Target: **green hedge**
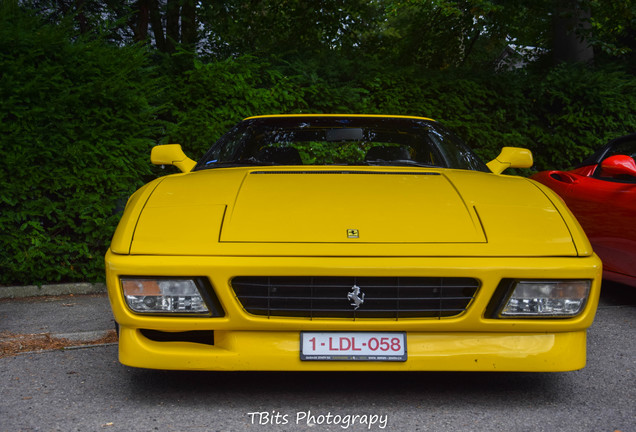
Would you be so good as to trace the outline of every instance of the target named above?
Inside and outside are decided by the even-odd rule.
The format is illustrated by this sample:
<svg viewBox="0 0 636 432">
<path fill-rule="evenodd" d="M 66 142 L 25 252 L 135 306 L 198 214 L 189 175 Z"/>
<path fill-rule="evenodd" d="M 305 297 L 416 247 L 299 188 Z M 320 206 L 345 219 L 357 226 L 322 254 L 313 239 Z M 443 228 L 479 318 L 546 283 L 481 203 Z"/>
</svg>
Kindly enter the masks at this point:
<svg viewBox="0 0 636 432">
<path fill-rule="evenodd" d="M 545 73 L 519 71 L 484 75 L 430 72 L 419 75 L 384 76 L 366 84 L 372 95 L 368 111 L 429 116 L 452 128 L 485 159 L 494 158 L 503 146 L 527 147 L 533 151 L 536 169 L 569 168 L 592 153 L 610 139 L 636 131 L 636 80 L 634 76 L 620 70 L 594 69 L 581 65 L 569 65 L 555 68 Z"/>
<path fill-rule="evenodd" d="M 579 66 L 562 66 L 551 71 L 537 85 L 527 84 L 533 107 L 534 122 L 528 125 L 528 133 L 533 142 L 527 146 L 536 154 L 536 164 L 538 168 L 567 167 L 579 162 L 609 140 L 625 134 L 636 132 L 636 80 L 633 76 L 618 70 L 607 69 L 595 70 Z"/>
<path fill-rule="evenodd" d="M 239 58 L 204 64 L 196 60 L 193 68 L 173 77 L 172 85 L 167 86 L 164 94 L 166 105 L 162 115 L 166 126 L 166 135 L 161 139 L 162 143 L 174 142 L 181 143 L 185 151 L 193 158 L 199 158 L 222 134 L 239 121 L 249 116 L 298 111 L 305 106 L 302 96 L 282 74 L 271 67 L 269 63 L 248 56 Z"/>
<path fill-rule="evenodd" d="M 179 72 L 164 66 L 142 46 L 116 47 L 99 40 L 72 37 L 68 28 L 52 26 L 19 9 L 0 10 L 0 284 L 25 284 L 64 281 L 97 281 L 103 279 L 103 257 L 119 217 L 118 206 L 131 192 L 160 172 L 149 165 L 149 149 L 156 143 L 180 142 L 191 157 L 198 158 L 229 126 L 250 115 L 303 112 L 412 114 L 437 118 L 456 131 L 485 159 L 493 158 L 503 146 L 530 147 L 539 167 L 569 167 L 613 137 L 636 131 L 636 82 L 633 76 L 619 70 L 598 70 L 581 66 L 563 66 L 543 73 L 524 71 L 477 75 L 461 71 L 447 72 L 404 69 L 339 67 L 338 62 L 326 66 L 242 57 L 211 63 L 196 61 L 191 69 Z"/>
<path fill-rule="evenodd" d="M 149 176 L 148 155 L 157 127 L 149 97 L 157 92 L 144 50 L 139 47 L 113 47 L 96 40 L 70 40 L 65 29 L 44 24 L 37 18 L 19 10 L 2 10 L 0 22 L 0 153 L 2 161 L 0 171 L 0 284 L 13 284 L 102 279 L 104 254 L 119 216 L 115 211 L 118 200 L 126 197 Z"/>
</svg>

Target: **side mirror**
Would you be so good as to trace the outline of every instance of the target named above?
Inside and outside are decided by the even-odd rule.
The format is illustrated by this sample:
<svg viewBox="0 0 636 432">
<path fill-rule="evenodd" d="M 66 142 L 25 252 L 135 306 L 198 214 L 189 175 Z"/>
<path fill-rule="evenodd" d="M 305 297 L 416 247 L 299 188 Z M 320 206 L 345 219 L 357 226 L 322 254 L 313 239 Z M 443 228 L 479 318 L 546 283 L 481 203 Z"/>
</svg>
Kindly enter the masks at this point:
<svg viewBox="0 0 636 432">
<path fill-rule="evenodd" d="M 190 172 L 196 164 L 195 161 L 187 157 L 185 153 L 184 153 L 180 144 L 168 144 L 166 145 L 162 145 L 154 146 L 151 151 L 151 162 L 156 165 L 173 165 L 180 169 L 183 173 Z"/>
<path fill-rule="evenodd" d="M 633 176 L 636 177 L 636 163 L 632 157 L 624 155 L 614 155 L 603 160 L 601 164 L 601 177 L 613 177 L 623 175 Z"/>
<path fill-rule="evenodd" d="M 533 159 L 531 151 L 525 148 L 509 147 L 503 147 L 500 154 L 493 160 L 487 163 L 488 168 L 495 174 L 500 174 L 508 168 L 530 168 L 533 164 Z"/>
</svg>

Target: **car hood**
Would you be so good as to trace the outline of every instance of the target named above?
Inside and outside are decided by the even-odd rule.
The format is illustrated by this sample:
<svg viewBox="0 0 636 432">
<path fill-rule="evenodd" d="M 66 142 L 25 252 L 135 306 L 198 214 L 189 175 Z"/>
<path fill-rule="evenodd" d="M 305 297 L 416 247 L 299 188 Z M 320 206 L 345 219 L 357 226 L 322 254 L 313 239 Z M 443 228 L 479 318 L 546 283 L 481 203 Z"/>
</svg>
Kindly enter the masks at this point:
<svg viewBox="0 0 636 432">
<path fill-rule="evenodd" d="M 221 242 L 259 242 L 334 243 L 351 241 L 377 243 L 396 242 L 400 243 L 483 242 L 485 238 L 479 222 L 448 179 L 438 173 L 353 171 L 281 171 L 255 171 L 246 176 L 234 203 L 225 216 L 220 238 Z"/>
<path fill-rule="evenodd" d="M 170 176 L 159 180 L 145 200 L 138 199 L 139 215 L 127 246 L 125 236 L 119 236 L 121 249 L 134 254 L 211 255 L 265 255 L 376 256 L 489 255 L 570 256 L 578 254 L 569 228 L 553 201 L 535 183 L 523 178 L 460 170 L 358 169 L 234 169 L 211 170 Z"/>
</svg>

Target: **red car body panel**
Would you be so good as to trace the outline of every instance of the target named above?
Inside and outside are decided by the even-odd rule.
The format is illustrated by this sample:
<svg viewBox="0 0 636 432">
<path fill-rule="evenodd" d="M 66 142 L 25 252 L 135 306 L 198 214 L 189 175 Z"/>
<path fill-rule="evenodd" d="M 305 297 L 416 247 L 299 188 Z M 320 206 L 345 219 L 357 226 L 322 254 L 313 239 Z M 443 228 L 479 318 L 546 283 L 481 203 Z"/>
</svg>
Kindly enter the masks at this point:
<svg viewBox="0 0 636 432">
<path fill-rule="evenodd" d="M 562 198 L 576 217 L 586 233 L 595 251 L 603 260 L 604 278 L 636 287 L 636 176 L 620 174 L 611 171 L 609 167 L 605 170 L 601 165 L 612 154 L 604 152 L 595 163 L 584 165 L 570 171 L 545 171 L 537 173 L 531 178 L 550 187 Z M 613 166 L 620 170 L 622 165 L 628 170 L 632 169 L 630 163 L 622 159 L 615 162 Z M 634 138 L 634 146 L 636 151 L 636 136 L 630 136 Z"/>
</svg>

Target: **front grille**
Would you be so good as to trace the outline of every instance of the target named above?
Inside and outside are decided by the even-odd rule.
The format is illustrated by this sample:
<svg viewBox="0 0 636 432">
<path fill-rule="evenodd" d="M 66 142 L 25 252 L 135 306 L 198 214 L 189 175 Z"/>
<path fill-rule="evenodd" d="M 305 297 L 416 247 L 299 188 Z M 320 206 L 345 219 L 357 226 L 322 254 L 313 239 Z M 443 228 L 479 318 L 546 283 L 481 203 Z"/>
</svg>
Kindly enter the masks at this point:
<svg viewBox="0 0 636 432">
<path fill-rule="evenodd" d="M 232 278 L 231 285 L 237 298 L 245 310 L 252 314 L 262 316 L 320 318 L 379 318 L 390 319 L 413 318 L 436 318 L 456 316 L 466 310 L 479 287 L 479 281 L 473 278 L 441 277 L 276 277 L 243 276 Z M 355 310 L 355 301 L 363 298 L 363 302 Z M 360 291 L 356 297 L 355 287 L 359 287 Z"/>
</svg>

